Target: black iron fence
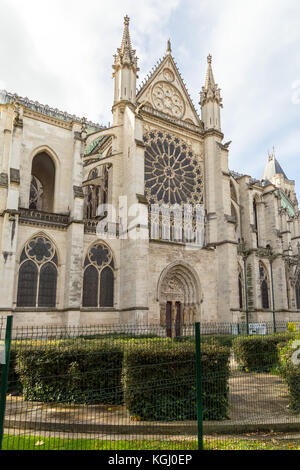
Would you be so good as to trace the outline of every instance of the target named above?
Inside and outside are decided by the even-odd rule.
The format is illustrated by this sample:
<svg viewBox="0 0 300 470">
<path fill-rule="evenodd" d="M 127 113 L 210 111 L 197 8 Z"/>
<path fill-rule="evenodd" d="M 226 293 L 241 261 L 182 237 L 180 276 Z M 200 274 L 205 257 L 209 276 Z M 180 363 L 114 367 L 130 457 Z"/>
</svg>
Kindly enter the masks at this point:
<svg viewBox="0 0 300 470">
<path fill-rule="evenodd" d="M 183 326 L 179 337 L 166 338 L 166 328 L 159 325 L 125 325 L 68 327 L 64 326 L 8 327 L 6 319 L 0 319 L 1 346 L 2 350 L 0 412 L 0 425 L 2 449 L 29 450 L 158 450 L 270 449 L 294 448 L 298 445 L 295 439 L 282 439 L 289 432 L 300 432 L 300 367 L 297 357 L 297 342 L 300 337 L 299 322 L 278 322 L 275 335 L 270 323 L 246 324 L 210 323 Z"/>
</svg>

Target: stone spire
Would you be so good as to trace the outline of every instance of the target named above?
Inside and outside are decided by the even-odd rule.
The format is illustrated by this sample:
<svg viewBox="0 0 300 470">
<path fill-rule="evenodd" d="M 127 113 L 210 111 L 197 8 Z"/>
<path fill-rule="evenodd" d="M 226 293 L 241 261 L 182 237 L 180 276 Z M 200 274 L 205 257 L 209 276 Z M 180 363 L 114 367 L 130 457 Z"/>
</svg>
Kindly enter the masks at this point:
<svg viewBox="0 0 300 470">
<path fill-rule="evenodd" d="M 275 150 L 273 147 L 273 151 L 272 153 L 268 152 L 268 159 L 262 178 L 262 180 L 270 181 L 277 175 L 281 175 L 286 179 L 288 179 L 286 175 L 278 161 L 275 155 Z"/>
<path fill-rule="evenodd" d="M 202 91 L 200 94 L 200 101 L 202 116 L 202 120 L 206 129 L 215 129 L 221 131 L 221 116 L 220 110 L 223 106 L 222 103 L 222 99 L 220 93 L 220 89 L 215 82 L 213 73 L 212 68 L 212 57 L 210 54 L 207 58 L 208 66 L 206 77 L 205 85 L 202 89 Z"/>
<path fill-rule="evenodd" d="M 136 51 L 132 49 L 131 41 L 129 31 L 129 17 L 126 15 L 124 19 L 124 30 L 122 40 L 121 47 L 117 49 L 117 53 L 114 57 L 113 76 L 115 84 L 114 87 L 114 105 L 123 102 L 130 102 L 135 105 L 136 101 L 136 88 L 137 72 L 139 71 L 137 63 Z"/>
<path fill-rule="evenodd" d="M 215 82 L 212 67 L 212 57 L 210 54 L 207 58 L 208 66 L 206 77 L 205 85 L 202 89 L 202 91 L 200 94 L 200 101 L 201 107 L 209 101 L 212 101 L 217 103 L 220 107 L 223 107 L 222 103 L 222 99 L 220 93 L 221 90 Z"/>
<path fill-rule="evenodd" d="M 115 61 L 113 66 L 114 72 L 113 77 L 120 68 L 127 67 L 132 68 L 136 73 L 139 71 L 137 63 L 138 59 L 136 56 L 136 51 L 132 49 L 131 41 L 130 37 L 129 28 L 129 24 L 130 18 L 126 15 L 124 18 L 124 29 L 121 47 L 117 49 L 117 53 L 114 57 Z"/>
</svg>

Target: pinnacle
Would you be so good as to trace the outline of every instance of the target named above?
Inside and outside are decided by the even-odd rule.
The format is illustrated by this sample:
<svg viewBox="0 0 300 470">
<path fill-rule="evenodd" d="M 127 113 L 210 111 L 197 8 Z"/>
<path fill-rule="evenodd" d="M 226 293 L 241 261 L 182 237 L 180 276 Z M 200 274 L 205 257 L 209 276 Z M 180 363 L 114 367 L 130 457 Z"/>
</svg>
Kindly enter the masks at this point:
<svg viewBox="0 0 300 470">
<path fill-rule="evenodd" d="M 113 66 L 114 70 L 116 70 L 120 67 L 126 65 L 132 67 L 138 72 L 137 62 L 136 51 L 132 49 L 131 40 L 130 38 L 129 27 L 130 18 L 127 14 L 124 18 L 124 30 L 122 40 L 121 47 L 117 49 L 117 54 L 113 57 L 115 58 L 115 62 Z"/>
<path fill-rule="evenodd" d="M 201 97 L 200 103 L 202 107 L 207 101 L 216 101 L 222 108 L 222 99 L 220 95 L 220 90 L 218 86 L 215 82 L 212 67 L 212 56 L 210 53 L 207 57 L 208 68 L 207 69 L 205 85 L 202 89 L 202 92 L 200 93 Z"/>
<path fill-rule="evenodd" d="M 171 41 L 170 38 L 167 42 L 167 52 L 166 50 L 167 54 L 171 54 L 172 50 L 171 45 Z"/>
</svg>

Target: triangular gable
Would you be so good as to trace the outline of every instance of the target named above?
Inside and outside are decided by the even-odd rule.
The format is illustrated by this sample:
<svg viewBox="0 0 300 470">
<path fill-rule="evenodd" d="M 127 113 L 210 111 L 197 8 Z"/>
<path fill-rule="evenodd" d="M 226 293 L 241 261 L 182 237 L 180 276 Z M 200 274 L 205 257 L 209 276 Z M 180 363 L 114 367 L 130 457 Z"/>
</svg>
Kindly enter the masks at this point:
<svg viewBox="0 0 300 470">
<path fill-rule="evenodd" d="M 201 121 L 199 117 L 185 85 L 172 55 L 168 52 L 165 57 L 161 60 L 142 86 L 138 92 L 137 97 L 138 104 L 144 104 L 173 118 L 188 122 L 201 127 Z"/>
</svg>

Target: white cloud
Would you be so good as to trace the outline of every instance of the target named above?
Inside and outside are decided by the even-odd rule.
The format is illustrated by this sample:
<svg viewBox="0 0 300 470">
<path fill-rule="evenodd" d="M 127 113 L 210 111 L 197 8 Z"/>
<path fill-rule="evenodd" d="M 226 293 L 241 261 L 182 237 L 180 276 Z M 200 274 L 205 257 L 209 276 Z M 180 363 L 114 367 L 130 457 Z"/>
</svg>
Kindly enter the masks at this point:
<svg viewBox="0 0 300 470">
<path fill-rule="evenodd" d="M 113 96 L 112 70 L 113 56 L 121 42 L 123 26 L 123 17 L 127 14 L 132 17 L 131 28 L 132 41 L 138 52 L 138 56 L 143 58 L 147 55 L 149 47 L 157 51 L 170 15 L 180 0 L 166 0 L 162 3 L 157 0 L 149 0 L 142 2 L 130 0 L 113 0 L 107 2 L 96 0 L 87 0 L 83 3 L 79 0 L 25 0 L 1 0 L 3 4 L 0 21 L 0 57 L 3 68 L 1 66 L 1 77 L 7 84 L 9 90 L 49 105 L 96 120 L 109 119 Z"/>
<path fill-rule="evenodd" d="M 1 0 L 0 31 L 0 79 L 8 90 L 72 113 L 105 123 L 111 120 L 111 108 L 113 97 L 112 66 L 114 54 L 121 41 L 124 15 L 128 14 L 131 18 L 130 30 L 133 46 L 138 52 L 141 79 L 165 52 L 167 38 L 171 37 L 173 51 L 194 101 L 199 102 L 199 93 L 204 82 L 206 69 L 206 56 L 212 52 L 215 78 L 221 88 L 224 101 L 222 120 L 226 140 L 233 140 L 230 155 L 230 168 L 261 177 L 267 156 L 267 150 L 275 146 L 278 158 L 283 168 L 291 178 L 300 180 L 300 172 L 298 168 L 298 155 L 300 105 L 293 104 L 294 89 L 293 84 L 300 80 L 300 57 L 299 53 L 300 33 L 300 4 L 298 0 L 153 0 L 112 0 L 108 2 L 96 0 L 25 0 Z"/>
</svg>

